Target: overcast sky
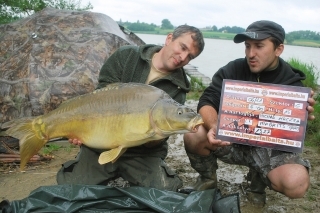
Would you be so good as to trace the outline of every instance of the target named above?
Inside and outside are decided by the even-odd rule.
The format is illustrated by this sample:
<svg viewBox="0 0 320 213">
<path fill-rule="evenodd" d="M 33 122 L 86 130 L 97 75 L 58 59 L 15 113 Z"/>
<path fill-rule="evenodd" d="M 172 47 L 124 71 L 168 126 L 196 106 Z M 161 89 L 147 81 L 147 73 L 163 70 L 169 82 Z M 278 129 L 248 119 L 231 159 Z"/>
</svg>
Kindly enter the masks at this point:
<svg viewBox="0 0 320 213">
<path fill-rule="evenodd" d="M 220 28 L 224 26 L 236 26 L 245 28 L 254 21 L 261 20 L 271 20 L 276 22 L 283 26 L 286 32 L 290 32 L 300 30 L 308 30 L 320 32 L 320 0 L 82 0 L 82 6 L 90 1 L 94 8 L 92 11 L 102 13 L 107 15 L 116 21 L 120 20 L 125 21 L 134 22 L 138 21 L 148 23 L 153 23 L 160 26 L 163 19 L 167 19 L 175 26 L 186 24 L 201 28 L 214 25 Z"/>
</svg>

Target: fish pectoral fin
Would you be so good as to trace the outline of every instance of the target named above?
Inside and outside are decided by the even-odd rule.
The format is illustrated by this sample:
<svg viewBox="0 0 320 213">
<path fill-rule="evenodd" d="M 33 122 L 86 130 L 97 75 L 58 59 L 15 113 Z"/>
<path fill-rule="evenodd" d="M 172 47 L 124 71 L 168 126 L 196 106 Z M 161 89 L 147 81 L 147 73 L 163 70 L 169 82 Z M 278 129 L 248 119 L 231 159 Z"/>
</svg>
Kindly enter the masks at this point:
<svg viewBox="0 0 320 213">
<path fill-rule="evenodd" d="M 127 149 L 128 148 L 124 148 L 121 146 L 118 147 L 101 153 L 98 160 L 99 164 L 105 164 L 110 162 L 114 163 Z"/>
</svg>

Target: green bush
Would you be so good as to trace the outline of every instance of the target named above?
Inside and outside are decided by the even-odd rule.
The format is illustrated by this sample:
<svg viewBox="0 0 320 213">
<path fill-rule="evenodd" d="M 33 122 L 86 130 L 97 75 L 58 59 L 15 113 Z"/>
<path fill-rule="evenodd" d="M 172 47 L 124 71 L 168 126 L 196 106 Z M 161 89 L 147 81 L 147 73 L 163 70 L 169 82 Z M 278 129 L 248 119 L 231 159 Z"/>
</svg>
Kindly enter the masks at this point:
<svg viewBox="0 0 320 213">
<path fill-rule="evenodd" d="M 317 118 L 311 121 L 308 121 L 307 126 L 306 136 L 305 143 L 306 146 L 315 147 L 320 147 L 320 107 L 318 103 L 319 103 L 320 97 L 319 93 L 318 84 L 319 74 L 317 68 L 313 64 L 309 64 L 302 62 L 298 59 L 290 58 L 287 62 L 293 67 L 300 70 L 305 73 L 306 77 L 306 79 L 302 81 L 304 85 L 304 86 L 312 88 L 312 89 L 315 93 L 313 97 L 316 101 L 316 103 L 314 106 L 314 110 L 313 114 Z"/>
<path fill-rule="evenodd" d="M 203 92 L 206 87 L 203 83 L 201 79 L 195 77 L 191 77 L 190 84 L 191 82 L 191 90 L 187 95 L 187 99 L 195 100 L 199 100 L 199 99 Z"/>
<path fill-rule="evenodd" d="M 313 113 L 316 119 L 309 121 L 308 120 L 307 127 L 306 137 L 305 144 L 306 146 L 315 147 L 320 147 L 320 106 L 318 103 L 319 103 L 320 97 L 319 93 L 316 93 L 314 96 L 315 101 L 316 99 L 316 103 L 314 106 L 314 111 Z"/>
<path fill-rule="evenodd" d="M 317 67 L 311 63 L 312 64 L 309 64 L 302 62 L 299 60 L 294 58 L 290 58 L 287 62 L 293 67 L 300 70 L 304 72 L 306 76 L 306 79 L 302 81 L 304 85 L 304 86 L 312 88 L 314 91 L 318 90 L 318 85 L 317 83 L 319 78 L 319 74 L 317 71 Z"/>
<path fill-rule="evenodd" d="M 196 92 L 203 92 L 206 87 L 203 83 L 201 79 L 200 78 L 192 77 L 191 78 L 190 82 L 191 84 L 191 91 Z"/>
</svg>

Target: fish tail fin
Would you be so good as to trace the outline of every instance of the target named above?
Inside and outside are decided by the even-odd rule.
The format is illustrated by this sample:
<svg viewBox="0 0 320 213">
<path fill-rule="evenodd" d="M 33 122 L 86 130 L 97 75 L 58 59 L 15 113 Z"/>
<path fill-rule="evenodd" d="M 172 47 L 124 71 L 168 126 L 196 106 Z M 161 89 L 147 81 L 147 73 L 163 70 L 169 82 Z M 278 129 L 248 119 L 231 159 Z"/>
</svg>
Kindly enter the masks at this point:
<svg viewBox="0 0 320 213">
<path fill-rule="evenodd" d="M 20 119 L 13 121 L 11 121 L 3 126 L 1 127 L 7 128 L 6 133 L 11 136 L 20 140 L 19 143 L 20 158 L 21 158 L 20 166 L 20 170 L 23 171 L 25 166 L 32 156 L 33 156 L 38 153 L 38 152 L 48 140 L 44 137 L 39 137 L 38 132 L 39 134 L 39 130 L 35 129 L 33 123 L 34 118 L 22 118 L 24 119 Z"/>
</svg>

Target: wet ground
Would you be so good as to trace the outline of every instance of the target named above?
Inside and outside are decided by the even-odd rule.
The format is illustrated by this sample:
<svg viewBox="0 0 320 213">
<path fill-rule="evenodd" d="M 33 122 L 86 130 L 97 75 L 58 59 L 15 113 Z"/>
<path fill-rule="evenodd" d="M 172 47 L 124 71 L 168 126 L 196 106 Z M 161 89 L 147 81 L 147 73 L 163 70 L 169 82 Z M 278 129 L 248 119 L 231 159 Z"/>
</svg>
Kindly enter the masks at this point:
<svg viewBox="0 0 320 213">
<path fill-rule="evenodd" d="M 226 164 L 218 160 L 219 169 L 217 170 L 218 180 L 218 187 L 226 197 L 227 194 L 239 193 L 240 197 L 241 213 L 300 213 L 309 212 L 316 213 L 320 212 L 320 155 L 317 151 L 306 148 L 303 155 L 310 160 L 312 166 L 311 177 L 311 186 L 304 198 L 298 199 L 290 199 L 280 193 L 267 189 L 267 200 L 266 205 L 262 208 L 251 205 L 248 201 L 244 189 L 248 186 L 245 177 L 248 171 L 248 167 Z M 198 174 L 190 166 L 188 158 L 185 153 L 183 146 L 182 135 L 173 136 L 169 143 L 170 145 L 169 154 L 166 161 L 171 167 L 176 169 L 176 171 L 183 181 L 185 186 L 189 185 L 193 183 Z"/>
</svg>

